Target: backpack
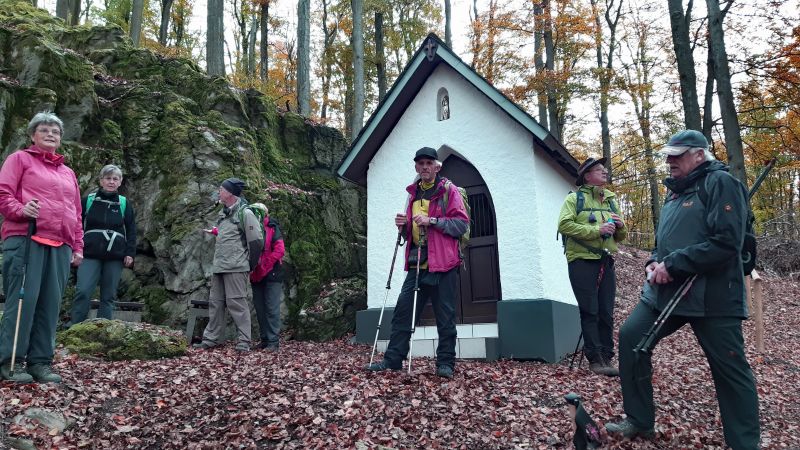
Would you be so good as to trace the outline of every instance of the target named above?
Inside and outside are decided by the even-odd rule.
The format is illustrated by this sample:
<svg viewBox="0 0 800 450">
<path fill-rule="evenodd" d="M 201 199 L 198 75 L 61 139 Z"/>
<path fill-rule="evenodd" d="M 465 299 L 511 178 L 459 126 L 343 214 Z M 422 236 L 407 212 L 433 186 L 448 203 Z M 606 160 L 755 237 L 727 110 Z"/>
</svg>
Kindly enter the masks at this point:
<svg viewBox="0 0 800 450">
<path fill-rule="evenodd" d="M 123 226 L 124 234 L 127 235 L 124 218 L 125 218 L 125 213 L 127 201 L 126 197 L 118 194 L 120 208 L 120 212 L 122 216 L 123 220 Z M 86 220 L 88 217 L 88 213 L 94 201 L 96 196 L 96 191 L 95 193 L 91 193 L 87 196 L 86 205 L 86 212 L 84 215 L 84 219 L 83 228 L 86 229 Z"/>
<path fill-rule="evenodd" d="M 459 245 L 460 243 L 459 252 L 461 253 L 463 249 L 468 246 L 471 232 L 471 208 L 468 201 L 468 196 L 466 190 L 460 186 L 455 186 L 461 196 L 463 205 L 464 205 L 467 217 L 468 218 L 466 231 L 459 237 Z M 444 189 L 445 188 L 443 200 L 443 206 L 442 210 L 446 212 L 446 209 L 449 204 L 449 187 L 453 184 L 449 179 L 445 179 Z M 462 259 L 463 261 L 463 254 L 461 254 Z"/>
<path fill-rule="evenodd" d="M 743 276 L 749 276 L 755 268 L 757 256 L 757 245 L 754 227 L 755 217 L 750 204 L 749 195 L 745 194 L 747 210 L 747 215 L 743 245 L 741 252 L 741 257 L 743 265 Z M 698 183 L 697 193 L 704 206 L 708 205 L 708 194 L 706 184 L 709 176 L 705 176 L 702 183 Z"/>
<path fill-rule="evenodd" d="M 620 214 L 617 206 L 613 199 L 609 199 L 609 209 L 599 208 L 585 208 L 585 193 L 579 190 L 575 192 L 576 196 L 576 213 L 575 211 L 576 218 L 582 211 L 599 212 L 611 212 L 615 214 Z M 604 253 L 603 250 L 587 245 L 583 241 L 573 238 L 574 241 L 589 251 L 593 253 L 601 255 Z M 562 233 L 557 233 L 557 240 L 558 238 L 558 234 L 561 234 L 562 245 L 564 253 L 566 254 L 566 248 L 568 237 Z M 572 193 L 574 191 L 570 191 L 568 195 Z"/>
<path fill-rule="evenodd" d="M 240 230 L 242 233 L 242 239 L 245 240 L 244 218 L 245 210 L 250 210 L 255 216 L 259 224 L 260 228 L 261 238 L 264 239 L 266 235 L 264 227 L 264 223 L 265 212 L 259 208 L 254 207 L 248 204 L 244 204 L 239 208 L 238 215 L 239 223 L 238 223 Z"/>
</svg>

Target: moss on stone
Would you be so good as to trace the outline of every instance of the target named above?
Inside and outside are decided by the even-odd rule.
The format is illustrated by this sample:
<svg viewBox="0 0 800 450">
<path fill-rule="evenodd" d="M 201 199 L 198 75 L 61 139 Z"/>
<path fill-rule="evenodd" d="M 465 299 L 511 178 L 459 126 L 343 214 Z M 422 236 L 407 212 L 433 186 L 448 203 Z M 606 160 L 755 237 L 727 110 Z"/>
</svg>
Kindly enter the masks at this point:
<svg viewBox="0 0 800 450">
<path fill-rule="evenodd" d="M 63 345 L 70 351 L 82 357 L 92 357 L 101 358 L 113 361 L 126 360 L 144 360 L 177 357 L 185 354 L 187 344 L 184 338 L 180 333 L 164 327 L 103 319 L 93 319 L 74 325 L 67 330 L 57 333 L 57 342 Z"/>
</svg>

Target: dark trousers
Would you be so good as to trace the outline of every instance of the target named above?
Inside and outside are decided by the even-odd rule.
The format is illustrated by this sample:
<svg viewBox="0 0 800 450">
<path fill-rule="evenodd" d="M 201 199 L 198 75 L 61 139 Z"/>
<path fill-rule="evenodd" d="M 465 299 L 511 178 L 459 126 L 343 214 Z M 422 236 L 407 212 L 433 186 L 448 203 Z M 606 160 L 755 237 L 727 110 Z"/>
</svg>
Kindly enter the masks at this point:
<svg viewBox="0 0 800 450">
<path fill-rule="evenodd" d="M 614 354 L 613 329 L 614 324 L 613 317 L 616 289 L 616 280 L 613 258 L 606 256 L 597 260 L 576 259 L 568 264 L 568 271 L 571 285 L 579 307 L 581 326 L 584 342 L 584 353 L 590 363 L 599 362 L 602 357 L 610 361 Z M 601 267 L 605 267 L 602 277 L 598 283 Z"/>
<path fill-rule="evenodd" d="M 260 338 L 262 344 L 275 346 L 279 345 L 279 336 L 281 325 L 281 313 L 280 308 L 283 297 L 283 282 L 267 282 L 265 279 L 257 283 L 252 283 L 253 295 L 253 301 L 259 326 Z"/>
<path fill-rule="evenodd" d="M 425 270 L 421 270 L 419 276 L 419 284 L 420 290 L 417 301 L 416 322 L 418 322 L 423 308 L 430 299 L 436 320 L 438 336 L 437 359 L 437 366 L 448 366 L 453 368 L 455 364 L 455 349 L 457 333 L 455 323 L 455 300 L 456 284 L 458 280 L 458 267 L 447 272 L 439 273 L 430 273 Z M 411 321 L 416 271 L 410 269 L 404 282 L 394 312 L 390 340 L 384 358 L 388 367 L 398 369 L 402 367 L 402 361 L 408 356 L 411 333 Z"/>
<path fill-rule="evenodd" d="M 117 290 L 123 267 L 123 260 L 105 260 L 85 258 L 77 270 L 76 292 L 73 301 L 70 324 L 75 324 L 86 320 L 90 309 L 90 298 L 100 282 L 100 306 L 97 314 L 98 318 L 112 319 L 117 294 Z"/>
<path fill-rule="evenodd" d="M 70 260 L 73 252 L 69 246 L 52 247 L 31 241 L 24 287 L 24 295 L 20 317 L 16 357 L 16 362 L 27 361 L 27 365 L 51 364 L 54 354 L 56 329 L 61 301 L 70 271 Z M 22 236 L 13 236 L 3 240 L 3 288 L 6 295 L 5 309 L 0 326 L 0 363 L 5 364 L 11 360 L 19 303 L 19 293 L 23 277 L 24 249 L 26 238 Z"/>
<path fill-rule="evenodd" d="M 760 435 L 757 393 L 753 374 L 744 354 L 744 345 L 740 319 L 731 317 L 700 317 L 670 316 L 656 336 L 653 347 L 663 338 L 672 334 L 688 322 L 705 354 L 712 373 L 722 420 L 725 441 L 734 450 L 758 448 Z M 636 426 L 643 429 L 653 429 L 655 420 L 655 407 L 653 399 L 652 364 L 650 354 L 633 353 L 633 349 L 656 320 L 659 312 L 640 301 L 620 329 L 619 344 L 619 365 L 624 409 L 629 420 Z"/>
</svg>

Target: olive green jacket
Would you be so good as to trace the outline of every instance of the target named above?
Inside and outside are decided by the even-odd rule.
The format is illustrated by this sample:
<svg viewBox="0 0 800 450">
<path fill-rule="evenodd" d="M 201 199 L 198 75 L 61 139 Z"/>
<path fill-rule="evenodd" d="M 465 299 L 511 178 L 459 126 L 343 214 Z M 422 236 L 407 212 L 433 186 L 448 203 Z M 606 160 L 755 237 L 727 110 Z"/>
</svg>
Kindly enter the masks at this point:
<svg viewBox="0 0 800 450">
<path fill-rule="evenodd" d="M 618 251 L 617 243 L 625 239 L 627 235 L 627 227 L 618 228 L 612 237 L 602 238 L 599 230 L 601 225 L 609 219 L 612 213 L 611 202 L 614 202 L 618 215 L 624 220 L 614 193 L 609 190 L 586 184 L 578 188 L 584 195 L 584 205 L 581 212 L 577 214 L 577 195 L 574 191 L 567 195 L 559 215 L 558 229 L 566 243 L 565 250 L 567 261 L 571 262 L 577 259 L 585 259 L 589 260 L 600 259 L 605 252 L 613 254 Z M 599 196 L 600 188 L 603 192 L 603 201 L 601 202 Z M 594 216 L 594 222 L 590 221 L 590 216 Z"/>
</svg>

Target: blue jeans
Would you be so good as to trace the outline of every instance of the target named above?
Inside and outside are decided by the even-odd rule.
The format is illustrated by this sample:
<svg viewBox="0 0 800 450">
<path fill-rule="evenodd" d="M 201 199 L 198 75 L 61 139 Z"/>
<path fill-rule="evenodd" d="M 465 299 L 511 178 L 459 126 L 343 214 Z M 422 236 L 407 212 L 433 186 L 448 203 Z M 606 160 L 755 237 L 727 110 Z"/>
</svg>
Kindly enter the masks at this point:
<svg viewBox="0 0 800 450">
<path fill-rule="evenodd" d="M 266 279 L 252 285 L 253 293 L 253 301 L 259 326 L 261 343 L 262 345 L 277 346 L 279 343 L 279 336 L 281 325 L 281 321 L 280 308 L 283 297 L 283 282 L 267 282 Z"/>
<path fill-rule="evenodd" d="M 123 267 L 123 260 L 102 260 L 90 258 L 85 258 L 77 270 L 76 294 L 73 301 L 70 324 L 75 324 L 86 320 L 90 307 L 90 298 L 100 281 L 100 305 L 97 316 L 99 318 L 112 319 L 114 311 L 118 285 Z"/>
<path fill-rule="evenodd" d="M 428 300 L 431 301 L 436 321 L 439 342 L 436 353 L 437 366 L 446 366 L 453 368 L 455 364 L 455 348 L 457 336 L 455 321 L 455 302 L 456 284 L 458 280 L 458 267 L 447 272 L 439 273 L 430 273 L 426 270 L 421 270 L 419 274 L 419 284 L 420 290 L 417 305 L 415 322 L 419 322 L 422 310 Z M 410 269 L 403 284 L 393 315 L 390 339 L 384 359 L 388 367 L 398 369 L 402 367 L 402 362 L 407 356 L 409 352 L 411 333 L 411 321 L 416 271 Z"/>
</svg>

